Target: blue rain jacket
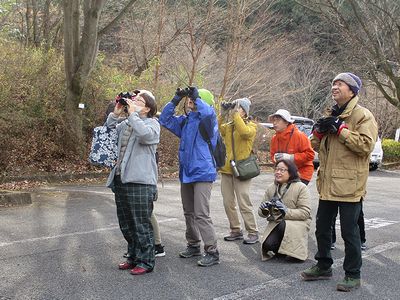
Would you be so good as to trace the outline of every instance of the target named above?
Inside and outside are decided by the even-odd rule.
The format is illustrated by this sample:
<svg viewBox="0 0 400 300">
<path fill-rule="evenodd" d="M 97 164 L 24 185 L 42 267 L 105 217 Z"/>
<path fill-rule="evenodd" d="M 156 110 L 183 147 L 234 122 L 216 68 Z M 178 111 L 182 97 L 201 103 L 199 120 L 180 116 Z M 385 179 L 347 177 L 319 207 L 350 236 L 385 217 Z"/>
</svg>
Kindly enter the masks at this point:
<svg viewBox="0 0 400 300">
<path fill-rule="evenodd" d="M 215 147 L 217 138 L 218 126 L 215 112 L 213 108 L 199 98 L 197 98 L 195 103 L 198 111 L 191 112 L 187 115 L 174 116 L 175 106 L 172 102 L 167 103 L 162 112 L 159 118 L 160 124 L 167 129 L 180 138 L 179 155 L 179 161 L 180 165 L 179 174 L 180 181 L 183 183 L 204 182 L 214 182 L 217 176 L 214 159 L 211 154 L 207 143 L 202 137 L 199 130 L 200 121 L 204 124 L 206 130 L 210 137 L 213 148 Z"/>
</svg>

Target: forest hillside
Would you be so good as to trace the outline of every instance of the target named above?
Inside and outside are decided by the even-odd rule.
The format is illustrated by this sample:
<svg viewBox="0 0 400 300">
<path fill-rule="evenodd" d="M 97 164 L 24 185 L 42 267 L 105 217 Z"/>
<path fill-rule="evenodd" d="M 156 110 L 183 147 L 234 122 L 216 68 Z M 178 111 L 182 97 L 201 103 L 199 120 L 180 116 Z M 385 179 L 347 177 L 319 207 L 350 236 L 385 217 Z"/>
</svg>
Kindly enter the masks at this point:
<svg viewBox="0 0 400 300">
<path fill-rule="evenodd" d="M 220 102 L 246 97 L 252 100 L 251 114 L 256 122 L 267 122 L 267 116 L 280 108 L 285 108 L 295 115 L 318 119 L 326 108 L 334 104 L 330 99 L 330 83 L 338 72 L 353 72 L 363 79 L 361 103 L 372 111 L 378 121 L 380 137 L 393 139 L 396 128 L 400 127 L 400 5 L 397 0 L 377 1 L 352 0 L 335 2 L 336 8 L 306 0 L 160 1 L 99 1 L 95 5 L 93 1 L 21 0 L 3 0 L 0 6 L 0 183 L 15 177 L 54 173 L 92 173 L 108 171 L 90 165 L 87 159 L 94 127 L 104 124 L 107 107 L 120 92 L 141 89 L 151 90 L 156 97 L 159 111 L 173 96 L 177 87 L 195 86 L 206 88 L 215 95 L 217 112 Z M 178 139 L 163 128 L 159 149 L 161 172 L 176 175 Z M 256 147 L 263 162 L 267 162 L 268 143 L 265 139 L 265 129 L 260 126 Z M 77 108 L 81 102 L 85 108 Z"/>
</svg>

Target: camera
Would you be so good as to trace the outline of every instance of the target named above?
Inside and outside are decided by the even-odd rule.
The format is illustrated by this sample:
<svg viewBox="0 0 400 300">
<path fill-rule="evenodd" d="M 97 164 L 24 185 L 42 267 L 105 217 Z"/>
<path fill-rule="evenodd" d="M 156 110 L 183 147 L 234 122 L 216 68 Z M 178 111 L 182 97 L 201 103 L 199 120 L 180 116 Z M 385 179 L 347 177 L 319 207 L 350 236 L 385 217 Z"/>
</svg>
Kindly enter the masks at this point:
<svg viewBox="0 0 400 300">
<path fill-rule="evenodd" d="M 125 99 L 131 99 L 131 100 L 133 99 L 133 95 L 132 95 L 128 92 L 121 92 L 116 98 L 116 102 L 122 104 L 120 105 L 126 106 L 128 105 Z"/>
<path fill-rule="evenodd" d="M 221 106 L 223 110 L 229 110 L 235 108 L 237 103 L 235 102 L 237 101 L 229 102 L 223 101 L 222 103 L 221 101 Z"/>
<path fill-rule="evenodd" d="M 279 209 L 276 206 L 276 202 L 281 200 L 278 198 L 280 197 L 273 196 L 270 200 L 265 202 L 264 207 L 262 208 L 264 216 L 265 215 L 273 215 L 279 213 Z"/>
<path fill-rule="evenodd" d="M 181 97 L 190 97 L 192 93 L 192 89 L 191 91 L 190 87 L 187 87 L 183 89 L 182 88 L 178 88 L 176 92 L 176 94 L 180 96 Z"/>
</svg>

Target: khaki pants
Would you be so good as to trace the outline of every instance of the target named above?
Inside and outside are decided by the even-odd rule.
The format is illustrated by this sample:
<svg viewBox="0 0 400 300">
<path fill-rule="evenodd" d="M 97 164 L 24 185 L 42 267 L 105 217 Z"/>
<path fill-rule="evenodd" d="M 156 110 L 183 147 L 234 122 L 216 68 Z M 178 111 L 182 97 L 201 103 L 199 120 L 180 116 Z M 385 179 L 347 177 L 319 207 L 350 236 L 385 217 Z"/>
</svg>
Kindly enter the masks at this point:
<svg viewBox="0 0 400 300">
<path fill-rule="evenodd" d="M 217 252 L 217 240 L 213 224 L 210 215 L 210 210 L 209 203 L 211 195 L 212 183 L 210 182 L 197 182 L 186 184 L 181 182 L 181 195 L 186 225 L 186 238 L 188 245 L 196 247 L 200 246 L 200 236 L 204 243 L 204 252 L 213 253 Z"/>
<path fill-rule="evenodd" d="M 153 228 L 154 240 L 155 245 L 161 245 L 161 237 L 158 222 L 153 210 L 151 217 L 151 223 Z"/>
<path fill-rule="evenodd" d="M 244 222 L 245 228 L 249 234 L 257 234 L 258 230 L 252 204 L 249 195 L 249 191 L 251 180 L 241 181 L 233 176 L 228 174 L 221 174 L 221 191 L 223 198 L 223 202 L 226 214 L 228 218 L 231 232 L 241 232 L 241 226 L 237 210 L 236 203 L 237 202 L 242 217 Z"/>
</svg>

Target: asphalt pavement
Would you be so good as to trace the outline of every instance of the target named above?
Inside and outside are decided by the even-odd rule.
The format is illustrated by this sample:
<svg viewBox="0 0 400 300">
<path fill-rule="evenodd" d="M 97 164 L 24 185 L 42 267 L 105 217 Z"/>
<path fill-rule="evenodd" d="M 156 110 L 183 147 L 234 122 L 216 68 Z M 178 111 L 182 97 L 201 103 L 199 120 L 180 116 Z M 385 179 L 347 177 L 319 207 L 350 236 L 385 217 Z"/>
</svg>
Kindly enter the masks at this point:
<svg viewBox="0 0 400 300">
<path fill-rule="evenodd" d="M 364 206 L 368 250 L 363 252 L 362 287 L 350 293 L 336 292 L 336 282 L 344 276 L 342 265 L 344 257 L 343 243 L 338 229 L 337 249 L 331 252 L 335 258 L 333 280 L 308 282 L 301 281 L 300 272 L 314 263 L 313 256 L 316 251 L 314 218 L 309 236 L 309 259 L 303 263 L 289 263 L 280 259 L 262 262 L 260 258 L 260 244 L 244 245 L 241 241 L 225 242 L 222 237 L 229 232 L 227 219 L 223 207 L 219 181 L 212 187 L 211 214 L 217 233 L 221 264 L 207 268 L 196 266 L 197 258 L 181 259 L 177 253 L 185 248 L 185 225 L 180 198 L 178 181 L 167 181 L 159 185 L 159 199 L 155 204 L 155 211 L 160 223 L 161 234 L 166 253 L 165 257 L 157 258 L 154 272 L 141 276 L 131 276 L 128 271 L 118 271 L 117 264 L 123 261 L 122 255 L 126 249 L 126 244 L 119 230 L 113 194 L 101 184 L 53 185 L 40 188 L 32 196 L 33 204 L 19 207 L 0 207 L 0 300 L 13 299 L 224 299 L 399 299 L 400 265 L 400 199 L 398 191 L 400 184 L 400 173 L 377 171 L 369 173 L 368 192 Z M 251 198 L 256 209 L 261 201 L 266 186 L 273 181 L 272 173 L 264 173 L 252 181 Z M 312 214 L 315 218 L 318 198 L 314 178 L 309 186 L 311 191 L 313 207 Z M 265 228 L 265 220 L 257 217 L 260 231 Z"/>
</svg>

